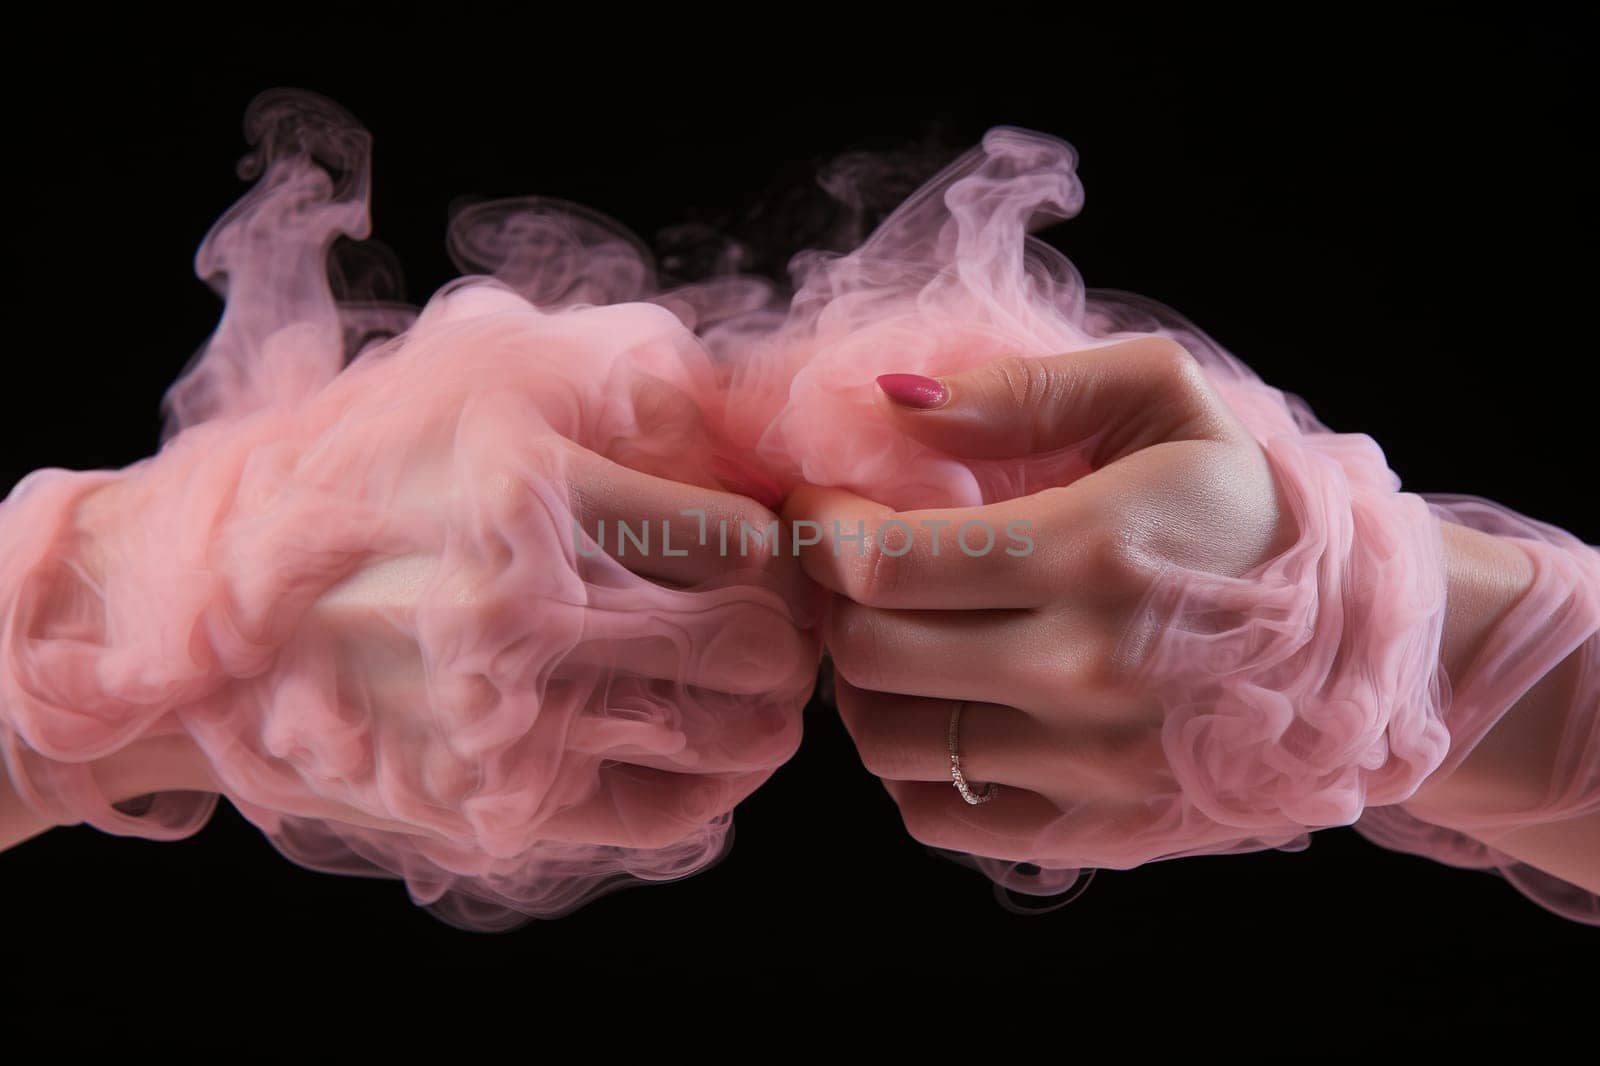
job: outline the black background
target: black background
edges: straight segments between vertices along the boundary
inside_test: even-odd
[[[321,90],[351,108],[375,133],[375,231],[404,261],[415,301],[449,277],[442,226],[457,195],[553,194],[598,207],[645,236],[686,218],[728,221],[842,149],[947,144],[952,154],[997,122],[1048,130],[1079,148],[1088,197],[1085,215],[1048,233],[1095,285],[1138,291],[1182,310],[1276,384],[1308,396],[1324,422],[1377,437],[1409,488],[1483,494],[1600,542],[1591,382],[1592,86],[1584,34],[1522,4],[1513,22],[1448,14],[1203,22],[1147,14],[1119,26],[997,5],[866,28],[858,15],[764,6],[703,33],[659,15],[648,27],[618,10],[594,26],[494,12],[266,7],[235,22],[108,23],[72,9],[17,25],[8,80],[11,192],[8,384],[0,427],[6,486],[33,467],[123,465],[153,448],[160,394],[212,326],[219,305],[190,273],[194,246],[242,186],[233,175],[242,111],[255,91],[283,83]],[[397,884],[332,878],[294,868],[229,809],[191,841],[169,846],[60,829],[0,856],[3,1057],[111,1051],[227,1059],[460,1045],[464,1061],[506,1050],[532,1061],[634,1048],[652,1057],[812,1047],[929,1057],[963,1050],[1003,1059],[1215,1051],[1237,1058],[1406,1057],[1513,1041],[1550,1060],[1569,1031],[1590,1045],[1600,932],[1549,916],[1495,878],[1380,851],[1346,831],[1321,833],[1308,853],[1186,860],[1101,876],[1081,900],[1044,918],[1007,913],[978,875],[930,856],[901,831],[893,804],[857,766],[838,721],[813,705],[803,752],[740,810],[733,854],[702,877],[607,897],[566,919],[495,936],[458,933],[412,907]]]

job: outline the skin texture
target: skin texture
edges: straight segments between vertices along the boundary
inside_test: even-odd
[[[961,458],[1001,458],[1045,452],[1103,434],[1092,474],[1074,484],[983,507],[899,513],[842,489],[802,486],[789,498],[784,517],[849,530],[898,518],[912,529],[909,551],[899,529],[886,535],[893,554],[822,542],[802,549],[807,574],[837,594],[824,634],[836,671],[839,710],[867,769],[883,780],[913,836],[928,845],[1001,858],[1026,859],[1029,842],[1062,810],[1089,802],[1106,818],[1138,820],[1142,802],[1164,783],[1160,704],[1132,678],[1143,643],[1134,611],[1164,561],[1235,577],[1276,555],[1293,533],[1261,452],[1178,344],[1155,338],[1047,359],[1002,361],[943,379],[945,402],[929,406],[930,390],[887,385],[913,402],[879,398],[885,417],[912,438]],[[1559,736],[1549,723],[1565,718],[1576,654],[1529,693],[1460,767],[1423,787],[1417,798],[1446,826],[1452,812],[1516,811],[1544,792]],[[1447,669],[1460,670],[1531,580],[1526,557],[1508,541],[1447,524],[1445,542],[1449,591],[1441,657]],[[1572,883],[1600,891],[1596,819],[1591,817],[1495,834],[1484,842]],[[935,547],[927,519],[959,524],[978,518],[998,526],[1027,519],[1038,549],[1023,559],[996,552],[977,558]],[[971,700],[961,718],[961,759],[968,780],[1004,785],[992,803],[970,807],[951,785],[945,733],[956,701]]]

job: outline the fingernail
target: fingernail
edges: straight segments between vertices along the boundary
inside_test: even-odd
[[[877,376],[876,381],[878,386],[890,400],[902,406],[922,410],[940,407],[949,399],[949,392],[945,385],[937,379],[915,374],[893,373]]]
[[[722,456],[713,456],[709,464],[711,471],[727,490],[753,499],[769,510],[776,511],[782,503],[783,495],[781,487],[772,479],[760,471],[741,462]]]

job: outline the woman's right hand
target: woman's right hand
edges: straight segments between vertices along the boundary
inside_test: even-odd
[[[669,312],[638,304],[545,316],[504,293],[462,291],[425,315],[398,349],[362,357],[305,401],[214,418],[181,432],[155,457],[116,474],[45,472],[5,520],[60,533],[33,537],[28,619],[12,620],[11,712],[25,747],[57,767],[93,763],[157,734],[185,736],[203,764],[177,776],[220,790],[294,858],[326,869],[379,866],[431,896],[454,886],[526,914],[556,913],[624,874],[655,880],[694,871],[721,852],[732,808],[795,751],[819,655],[814,595],[787,546],[739,535],[778,533],[776,516],[746,495],[771,491],[758,472],[741,467],[698,413],[700,348]],[[164,826],[140,825],[76,785],[64,816],[125,831],[182,835],[204,819],[200,804],[157,806]]]

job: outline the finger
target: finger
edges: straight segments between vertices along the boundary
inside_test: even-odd
[[[964,458],[1009,458],[1080,447],[1087,450],[1092,467],[1100,467],[1152,443],[1193,439],[1235,439],[1242,430],[1212,390],[1198,364],[1179,344],[1166,338],[1154,336],[1043,358],[1012,357],[937,379],[905,374],[882,375],[878,380],[887,414],[902,431],[931,446]]]
[[[604,552],[635,574],[686,587],[737,577],[744,581],[757,574],[786,598],[804,598],[804,578],[777,515],[748,497],[667,480],[624,467],[592,453],[580,451],[568,461],[574,535],[585,557]]]
[[[958,748],[965,776],[972,782],[994,782],[1027,788],[1058,802],[1080,802],[1090,798],[1138,802],[1172,783],[1160,744],[1160,708],[1150,705],[1108,713],[1102,708],[1042,718],[1018,708],[966,701],[959,722]],[[949,714],[959,701],[910,697],[862,690],[837,679],[838,709],[868,771],[883,779],[951,782],[948,752]]]
[[[430,680],[440,712],[471,722],[497,697],[491,678],[523,676],[529,669],[553,669],[564,677],[592,677],[598,673],[659,679],[721,692],[755,694],[782,691],[814,675],[821,637],[812,629],[816,606],[787,601],[774,589],[743,584],[689,591],[641,583],[597,583],[536,598],[526,592],[526,582],[506,582],[470,571],[440,586],[431,596],[416,633],[404,626],[373,624],[362,631],[349,656],[376,662],[373,674],[399,693],[410,691],[423,680],[416,642],[454,648],[462,636],[500,650],[483,660],[473,656],[465,673],[443,672]],[[334,630],[342,642],[352,635]]]
[[[734,588],[687,592],[637,589],[594,589],[592,604],[582,609],[582,636],[562,662],[565,669],[581,665],[617,674],[657,678],[725,693],[758,694],[784,690],[800,681],[800,674],[814,674],[818,657],[817,639],[803,630],[785,602],[765,590]]]
[[[1164,808],[1114,801],[1057,801],[1026,790],[1001,787],[989,803],[969,805],[955,788],[928,782],[884,781],[884,785],[896,803],[908,832],[917,840],[932,847],[1018,862],[1038,862],[1048,866],[1122,866],[1138,864],[1116,861],[1130,854],[1129,842],[1143,835],[1163,816]],[[1138,852],[1140,859],[1159,857],[1159,852]]]
[[[1047,602],[1063,574],[1062,551],[1072,548],[1065,531],[1071,527],[1075,498],[1049,493],[972,508],[933,509],[899,512],[843,489],[801,485],[788,497],[782,523],[791,536],[806,576],[857,603],[896,609],[969,609],[1033,607]]]
[[[953,787],[929,782],[884,781],[884,785],[899,808],[907,830],[916,840],[934,847],[1017,862],[1034,862],[1046,867],[1086,867],[1128,869],[1158,859],[1176,857],[1171,846],[1171,821],[1176,815],[1170,792],[1140,800],[1101,799],[1056,801],[1025,790],[1001,788],[990,803],[970,806]],[[1200,820],[1187,828],[1183,854],[1194,854],[1238,844],[1238,827]]]
[[[1028,611],[896,611],[865,607],[843,599],[834,601],[825,629],[825,642],[838,676],[857,688],[911,696],[1003,703],[1032,713],[1053,714],[1058,706],[1070,706],[1100,688],[1116,641],[1090,618],[1064,614],[1049,619]]]
[[[585,753],[610,761],[698,775],[767,774],[794,753],[800,739],[804,689],[757,694],[757,698],[681,686],[635,677],[620,677],[589,693],[579,714],[572,717],[562,745],[565,753]]]
[[[705,456],[704,475],[720,483],[727,491],[753,499],[774,512],[781,504],[783,492],[777,481],[763,469],[736,456],[741,449],[709,423],[694,396],[677,385],[647,374],[636,380],[631,389],[635,432],[615,437],[603,453],[610,461],[673,482],[696,485],[704,480],[698,459]]]
[[[585,801],[554,814],[541,828],[541,837],[547,841],[658,850],[718,831],[714,820],[729,811],[761,782],[760,775],[712,775],[684,774],[618,763],[601,771],[600,789]]]
[[[952,782],[948,730],[953,710],[961,706],[958,745],[964,775],[972,782],[997,782],[1010,785],[1025,784],[1034,774],[1047,737],[1036,721],[1015,708],[993,704],[913,697],[862,690],[840,680],[836,690],[838,710],[867,771],[884,779]]]
[[[975,508],[894,513],[842,489],[797,488],[785,510],[786,522],[805,515],[814,525],[792,528],[805,573],[820,584],[859,603],[888,608],[964,609],[1037,606],[1049,602],[1089,606],[1137,602],[1170,564],[1235,576],[1281,548],[1286,528],[1278,519],[1274,479],[1262,470],[1265,461],[1258,448],[1208,441],[1165,443],[1147,448],[1065,486],[1047,489],[1032,496]],[[1029,542],[1025,547],[998,549],[973,559],[963,552],[932,554],[932,531],[920,525],[930,514],[952,523],[945,532],[975,519],[1000,532],[1009,528]],[[834,521],[848,532],[860,521],[869,524],[865,549],[834,536]],[[905,523],[877,537],[885,513]]]
[[[908,834],[925,845],[1022,863],[1040,858],[1042,839],[1062,814],[1054,803],[1026,789],[1000,787],[993,800],[977,806],[967,803],[953,785],[932,782],[884,780],[884,786],[898,806]]]

